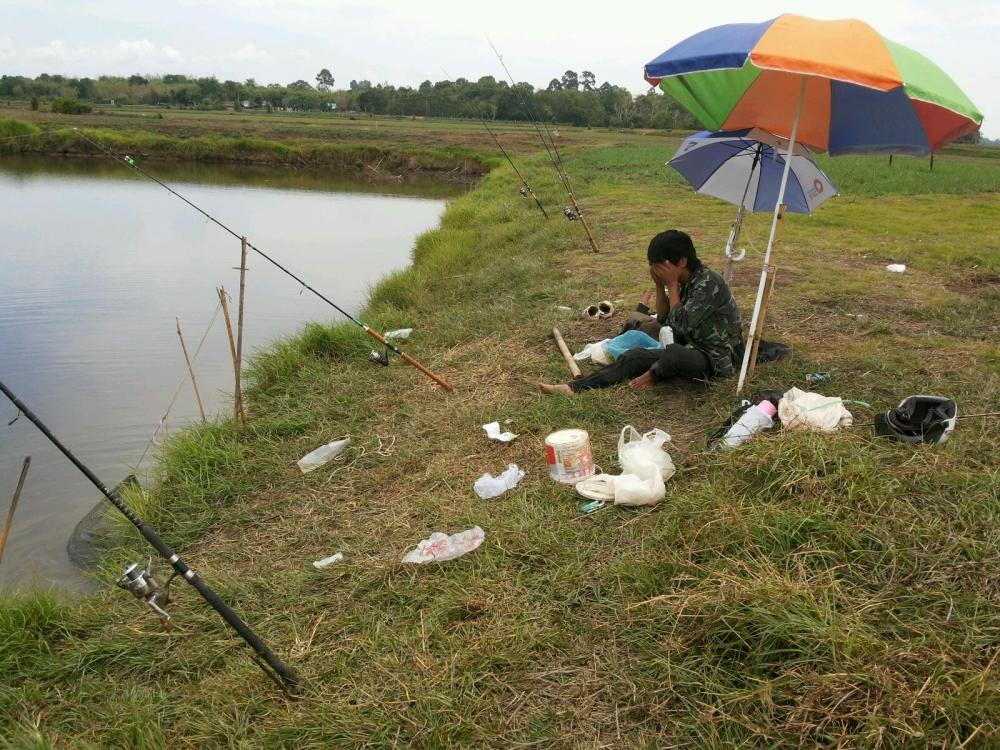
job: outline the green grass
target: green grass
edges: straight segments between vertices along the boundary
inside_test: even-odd
[[[994,420],[964,420],[948,444],[914,448],[877,441],[866,426],[831,435],[770,434],[728,454],[704,451],[705,436],[736,406],[733,382],[673,386],[645,394],[614,388],[571,398],[539,396],[530,383],[567,377],[550,332],[557,324],[572,348],[611,333],[621,319],[595,324],[557,310],[605,299],[635,300],[648,285],[643,252],[650,234],[671,225],[691,230],[708,264],[718,266],[732,209],[662,177],[660,149],[630,135],[605,146],[596,141],[563,153],[603,252],[593,256],[579,225],[541,217],[505,167],[450,204],[439,227],[417,240],[413,265],[375,286],[363,318],[375,327],[415,327],[405,349],[456,385],[452,396],[397,359],[388,370],[365,362],[371,342],[351,324],[314,324],[256,357],[248,371],[251,420],[239,434],[220,422],[174,437],[162,455],[160,486],[136,503],[168,540],[306,680],[308,694],[296,702],[282,698],[219,619],[184,584],[175,584],[175,631],[166,636],[135,600],[113,589],[75,603],[39,594],[8,598],[0,609],[0,735],[8,747],[150,748],[509,747],[993,747],[998,740],[1000,458]],[[982,186],[978,162],[954,191],[908,196],[905,180],[884,195],[858,190],[786,225],[767,336],[794,345],[792,360],[759,368],[752,387],[800,385],[813,369],[834,373],[824,392],[873,404],[851,407],[861,424],[910,393],[939,392],[955,397],[963,414],[996,411],[1000,402],[998,193]],[[613,471],[617,434],[625,424],[668,429],[677,466],[665,502],[648,512],[607,509],[582,517],[572,491],[547,479],[542,441],[551,430],[575,425],[589,430],[598,463]],[[433,530],[456,531],[477,524],[487,531],[479,550],[444,566],[403,567],[400,556]],[[754,215],[748,222],[752,259],[737,268],[734,290],[745,311],[751,301],[768,220]],[[480,473],[501,471],[512,460],[529,472],[519,488],[485,503],[470,491]],[[346,434],[353,445],[332,464],[303,477],[294,461],[317,444]],[[538,156],[526,160],[534,188],[552,206],[560,186]],[[104,581],[147,549],[132,535],[108,555]],[[484,439],[480,424],[509,417],[519,440],[503,446]],[[310,561],[343,550],[345,562],[317,572]],[[883,270],[894,259],[911,266],[901,277]]]

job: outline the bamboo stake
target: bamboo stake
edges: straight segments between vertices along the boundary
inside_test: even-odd
[[[2,532],[0,532],[0,560],[2,560],[4,551],[12,525],[14,515],[25,481],[31,462],[31,457],[27,456],[24,460],[18,482],[7,514]]]
[[[246,263],[248,248],[247,237],[241,236],[241,245],[240,286],[239,292],[236,354],[236,369],[235,373],[236,383],[235,391],[236,405],[239,412],[242,416],[244,412],[241,385],[241,372],[243,344],[244,318],[245,286]]]
[[[192,384],[198,406],[203,423],[207,421],[202,401],[198,387],[195,374],[188,353],[179,322],[179,318],[175,318],[176,324],[176,330],[181,344],[182,350]]]
[[[227,296],[224,287],[218,287],[217,291],[224,317],[235,377],[236,389],[239,387],[239,376],[240,366],[237,353],[228,306]],[[245,423],[246,419],[243,407],[242,400],[235,395],[236,391],[234,391],[234,424],[238,426],[241,420]]]
[[[572,356],[558,328],[553,328],[553,334],[559,349],[567,363],[574,379],[581,377],[581,371]]]
[[[767,279],[765,285],[763,298],[760,311],[759,324],[753,335],[751,354],[748,366],[747,379],[749,381],[754,372],[759,346],[762,336],[763,328],[776,273],[777,267],[774,261],[781,244],[781,231],[783,227],[783,221],[785,210],[785,204],[781,204],[778,209],[777,224],[775,230]]]

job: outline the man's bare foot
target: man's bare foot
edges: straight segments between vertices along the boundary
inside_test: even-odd
[[[537,386],[541,392],[548,394],[559,393],[565,395],[574,395],[574,392],[568,384],[550,384],[539,382]]]

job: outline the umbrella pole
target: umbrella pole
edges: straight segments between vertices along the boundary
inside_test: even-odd
[[[790,168],[808,77],[803,75],[787,151],[785,157],[785,162],[769,238],[752,316],[737,388],[737,394],[741,393],[746,382],[753,373],[756,348],[755,339],[759,341],[763,328],[763,314],[767,308],[762,307],[765,293],[769,296],[771,286],[768,282],[771,256],[782,211],[782,206]]]

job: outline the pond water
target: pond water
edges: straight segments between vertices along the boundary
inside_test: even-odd
[[[0,171],[0,379],[32,409],[66,445],[110,487],[135,468],[186,371],[174,320],[179,319],[189,353],[193,356],[218,306],[217,285],[231,292],[234,326],[239,282],[240,242],[160,187],[109,161],[2,157]],[[463,189],[437,182],[369,183],[350,177],[246,167],[216,167],[148,162],[142,166],[252,242],[351,313],[362,307],[369,287],[381,277],[408,264],[415,236],[436,225],[447,199]],[[67,557],[65,544],[76,523],[102,496],[23,416],[8,427],[17,410],[0,394],[0,524],[5,516],[25,455],[33,458],[0,567],[0,589],[26,584],[78,589],[84,581]],[[341,319],[338,313],[251,252],[248,262],[244,356],[312,320],[327,322]],[[224,322],[219,314],[194,365],[206,411],[213,416],[232,403],[232,367]],[[171,432],[199,417],[189,381],[181,389],[167,423]]]

